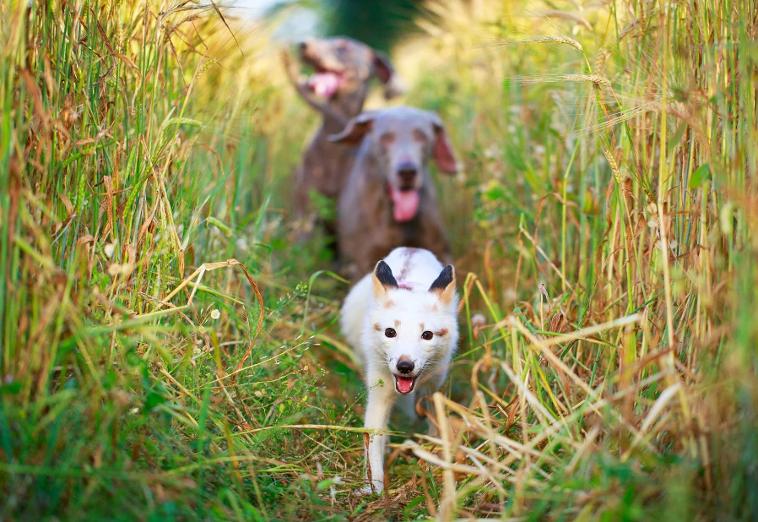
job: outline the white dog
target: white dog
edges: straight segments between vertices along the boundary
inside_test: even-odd
[[[378,262],[373,273],[366,275],[350,291],[341,310],[341,325],[344,336],[357,352],[363,366],[368,395],[365,417],[365,427],[382,432],[386,430],[391,410],[398,397],[402,397],[404,410],[411,415],[415,414],[415,392],[423,394],[437,390],[444,380],[458,341],[457,299],[454,269],[451,265],[443,266],[429,250],[401,247],[394,250],[383,260]],[[367,452],[367,486],[364,491],[381,493],[384,487],[384,456],[387,434],[370,434]]]

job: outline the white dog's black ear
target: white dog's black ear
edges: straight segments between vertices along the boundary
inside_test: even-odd
[[[377,264],[372,275],[373,286],[375,295],[383,295],[388,288],[397,288],[398,284],[388,264],[381,259]]]
[[[446,265],[431,285],[429,291],[438,293],[441,301],[446,304],[450,302],[455,294],[456,282],[454,269],[452,265]]]

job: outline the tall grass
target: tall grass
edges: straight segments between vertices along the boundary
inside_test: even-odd
[[[73,518],[84,512],[90,517],[265,516],[272,498],[278,498],[287,487],[267,479],[256,480],[256,467],[279,469],[270,476],[298,474],[300,466],[279,460],[299,444],[281,445],[282,431],[264,438],[240,433],[240,429],[294,421],[304,414],[301,399],[313,391],[314,382],[298,362],[310,344],[306,338],[283,341],[273,336],[272,326],[290,318],[292,297],[278,291],[265,306],[266,331],[260,323],[257,292],[276,242],[272,229],[279,218],[262,186],[269,187],[266,161],[277,156],[266,148],[261,103],[277,102],[254,69],[248,70],[250,84],[225,87],[232,100],[213,99],[213,79],[220,66],[208,52],[216,40],[229,46],[213,8],[189,4],[111,2],[35,3],[3,3],[3,63],[3,157],[2,340],[3,407],[1,416],[3,517],[35,518],[54,513]],[[251,40],[247,55],[254,60],[256,48]],[[193,106],[194,100],[205,97],[206,106]]]
[[[361,391],[354,362],[333,325],[345,285],[329,275],[319,245],[291,245],[287,223],[289,177],[313,118],[286,86],[266,26],[234,20],[203,3],[82,1],[2,3],[0,178],[1,215],[0,482],[2,518],[214,518],[261,519],[471,517],[654,519],[754,518],[758,513],[756,416],[757,272],[756,115],[756,7],[746,0],[552,5],[539,2],[427,1],[418,35],[394,52],[411,88],[405,101],[441,112],[466,167],[462,177],[438,182],[461,277],[463,339],[446,392],[422,403],[439,434],[399,444],[421,426],[403,426],[389,461],[390,489],[386,499],[353,496],[362,476]]]
[[[492,326],[479,334],[485,356],[476,355],[466,407],[446,401],[445,414],[437,413],[443,437],[425,441],[442,452],[445,489],[439,504],[444,519],[461,509],[475,514],[484,506],[503,506],[507,514],[538,519],[555,510],[581,517],[649,517],[679,519],[719,514],[736,518],[755,517],[754,473],[747,463],[755,460],[755,288],[755,177],[756,173],[755,6],[736,2],[613,3],[606,8],[573,13],[533,10],[528,29],[549,31],[546,35],[522,34],[526,28],[506,11],[451,9],[448,2],[433,5],[443,24],[441,43],[459,60],[439,65],[459,72],[456,88],[479,90],[462,71],[478,67],[484,74],[504,71],[504,90],[494,93],[504,110],[483,117],[501,132],[474,134],[471,148],[493,152],[470,165],[468,171],[499,174],[478,186],[480,229],[489,240],[482,270],[469,278],[471,299],[481,300]],[[461,27],[478,27],[476,15],[504,22],[486,37]],[[555,32],[557,14],[567,22],[556,27],[574,30],[571,37]],[[480,54],[506,54],[495,67]],[[428,448],[415,447],[415,455],[433,462]],[[456,108],[441,95],[437,101],[455,117]],[[517,302],[503,307],[509,297],[516,290]],[[457,126],[476,127],[463,116]],[[535,41],[552,50],[535,49]]]

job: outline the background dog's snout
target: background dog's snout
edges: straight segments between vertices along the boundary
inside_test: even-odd
[[[297,45],[301,53],[303,53],[307,51],[308,47],[308,42],[304,40],[302,41],[300,41]]]
[[[409,360],[404,359],[399,361],[398,361],[396,366],[398,371],[403,374],[407,374],[413,371],[415,364]]]

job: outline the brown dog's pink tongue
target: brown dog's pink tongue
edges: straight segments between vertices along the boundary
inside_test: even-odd
[[[414,218],[418,210],[419,202],[419,194],[417,190],[401,191],[391,186],[390,191],[390,195],[393,202],[393,213],[395,221],[400,222],[405,222]]]
[[[308,85],[311,90],[317,95],[329,98],[335,93],[339,86],[339,77],[337,74],[330,72],[326,72],[322,73],[315,73],[309,78]]]
[[[413,378],[404,377],[396,376],[397,389],[401,393],[408,393],[412,390],[413,386]]]

